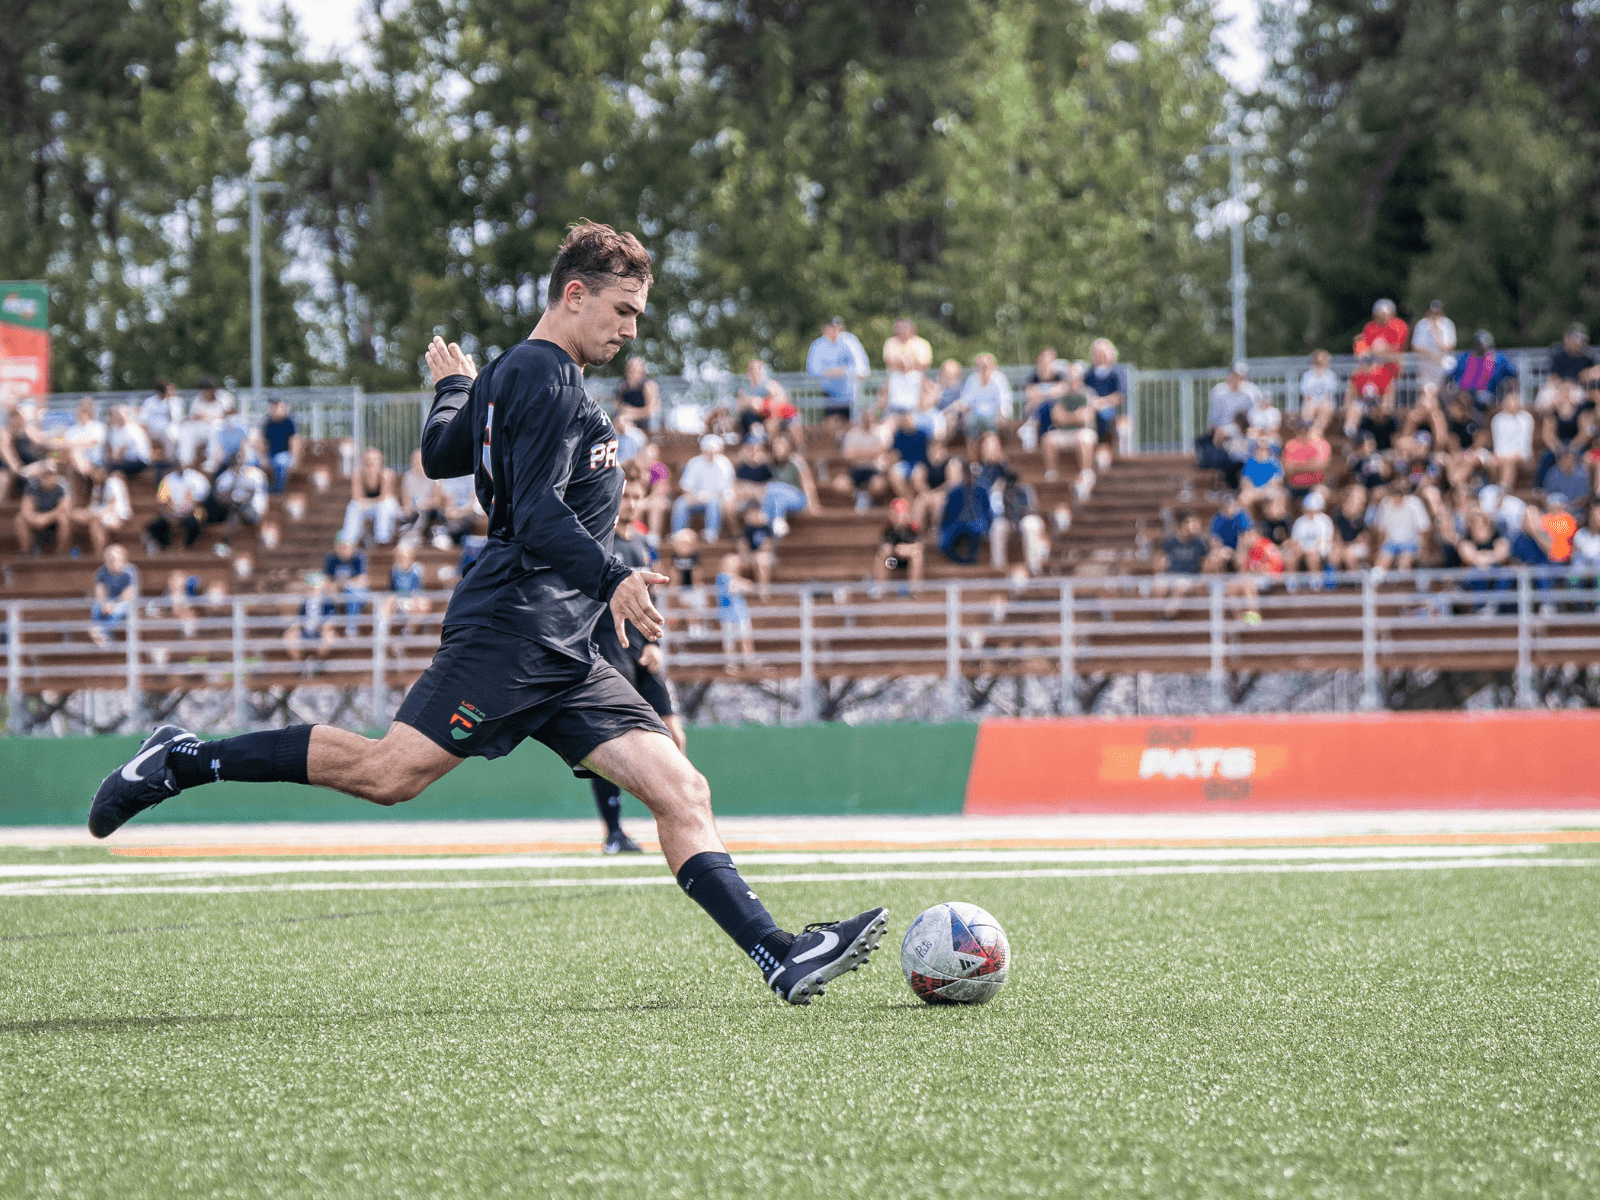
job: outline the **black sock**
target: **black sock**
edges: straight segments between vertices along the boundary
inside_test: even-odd
[[[613,835],[621,833],[620,814],[620,788],[615,783],[597,776],[591,780],[591,787],[599,813],[609,833]]]
[[[179,742],[169,749],[167,760],[181,789],[226,780],[257,782],[288,782],[308,784],[307,762],[312,725],[307,724],[246,734],[210,742]]]
[[[677,878],[680,885],[755,962],[765,977],[778,967],[793,940],[792,935],[779,928],[757,896],[740,876],[729,855],[723,852],[703,852],[693,856],[678,869]]]

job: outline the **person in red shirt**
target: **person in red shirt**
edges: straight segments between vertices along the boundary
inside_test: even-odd
[[[1308,428],[1298,420],[1292,420],[1288,428],[1289,438],[1284,446],[1281,458],[1286,484],[1296,501],[1301,501],[1311,490],[1325,482],[1326,472],[1331,456],[1331,445],[1313,428]]]
[[[1285,563],[1281,550],[1274,542],[1253,527],[1240,532],[1238,543],[1238,553],[1243,569],[1239,577],[1227,586],[1231,595],[1243,598],[1246,606],[1240,619],[1249,626],[1260,625],[1262,618],[1257,606],[1259,591],[1270,586],[1285,573]]]
[[[1408,344],[1409,326],[1397,313],[1393,300],[1380,299],[1373,305],[1373,316],[1354,343],[1354,352],[1359,357],[1372,354],[1382,362],[1390,362],[1399,367],[1403,348]],[[1387,344],[1380,353],[1377,344],[1380,339]]]

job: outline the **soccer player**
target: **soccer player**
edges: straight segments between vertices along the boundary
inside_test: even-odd
[[[662,658],[660,646],[645,640],[631,622],[627,626],[628,642],[625,648],[614,627],[602,621],[595,627],[594,642],[601,655],[623,676],[662,719],[680,752],[686,747],[685,736],[661,672]],[[614,531],[614,550],[629,569],[648,569],[651,564],[650,552],[643,538],[636,535],[632,525],[647,495],[643,478],[631,472],[624,485]],[[607,854],[640,852],[640,847],[621,830],[620,817],[621,806],[619,786],[610,780],[597,775],[590,780],[596,804],[608,832],[602,849]]]
[[[771,989],[790,1004],[808,1004],[830,980],[863,964],[885,934],[888,913],[882,907],[794,934],[782,930],[737,871],[715,829],[707,783],[680,751],[659,716],[592,646],[592,632],[603,614],[627,648],[627,621],[649,640],[659,639],[663,623],[648,590],[666,577],[626,566],[610,549],[623,481],[611,420],[583,388],[583,368],[608,362],[635,335],[652,280],[648,254],[633,236],[587,222],[571,229],[552,267],[545,312],[530,336],[479,370],[458,345],[435,338],[425,354],[437,393],[423,436],[423,467],[432,479],[474,474],[477,497],[490,518],[487,545],[454,592],[444,617],[441,647],[380,740],[325,725],[298,725],[206,742],[171,724],[158,727],[129,762],[102,781],[90,809],[89,830],[104,838],[135,814],[189,787],[223,780],[292,782],[327,787],[386,806],[410,800],[469,756],[500,758],[529,736],[552,748],[574,769],[603,776],[640,798],[654,814],[661,850],[681,886],[756,963]]]

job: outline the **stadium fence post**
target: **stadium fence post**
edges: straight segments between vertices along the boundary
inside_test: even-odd
[[[245,646],[245,615],[243,598],[235,597],[232,603],[232,726],[234,730],[246,729]]]
[[[22,700],[21,673],[22,661],[21,643],[22,627],[20,603],[14,602],[8,605],[7,618],[7,698],[8,702],[7,727],[10,733],[21,733],[25,730],[21,718]]]
[[[1221,713],[1227,710],[1227,700],[1225,682],[1224,586],[1221,580],[1214,580],[1209,584],[1210,673],[1211,708],[1215,712]]]
[[[358,382],[351,387],[351,435],[354,448],[355,469],[359,472],[362,453],[365,447],[363,422],[364,394]]]
[[[1370,569],[1363,575],[1362,590],[1362,692],[1360,706],[1363,711],[1373,711],[1383,708],[1378,685],[1377,646],[1376,589]]]
[[[323,404],[320,398],[312,401],[311,416],[311,441],[316,442],[324,441],[324,432],[325,426],[323,408]]]
[[[387,614],[375,605],[372,645],[371,679],[372,693],[370,707],[371,728],[381,730],[387,722],[387,692],[385,666],[387,646],[388,624]]]
[[[1195,386],[1193,374],[1189,372],[1181,372],[1178,377],[1176,391],[1179,411],[1180,437],[1180,452],[1192,452],[1196,439],[1193,395]]]
[[[1131,451],[1135,455],[1143,453],[1145,448],[1141,434],[1140,417],[1140,407],[1138,399],[1139,373],[1135,367],[1128,365],[1126,369],[1127,379],[1127,418],[1129,429],[1129,443]]]
[[[1516,574],[1517,588],[1517,662],[1515,678],[1515,705],[1519,708],[1533,708],[1537,701],[1533,686],[1532,647],[1532,588],[1529,570],[1526,566],[1517,568]]]
[[[814,655],[814,600],[810,587],[802,586],[799,593],[800,621],[800,720],[809,723],[817,720],[818,712]]]
[[[962,679],[960,657],[960,583],[950,582],[945,585],[946,639],[946,664],[947,702],[951,719],[959,718],[963,708],[961,692]]]
[[[143,723],[142,714],[142,691],[140,683],[139,644],[139,608],[136,602],[129,607],[126,628],[126,679],[128,718],[136,732]]]
[[[1073,586],[1069,581],[1060,584],[1060,648],[1059,655],[1060,677],[1060,711],[1064,714],[1076,713],[1077,709],[1075,684],[1076,664],[1075,629],[1075,598]]]

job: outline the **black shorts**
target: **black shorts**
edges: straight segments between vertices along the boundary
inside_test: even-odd
[[[859,489],[867,486],[881,473],[874,467],[850,467],[850,477],[854,486]]]
[[[625,681],[629,683],[660,717],[673,715],[674,709],[669,690],[664,679],[639,665],[628,650],[623,649],[615,635],[614,628],[605,624],[608,614],[602,614],[602,623],[595,628],[594,642],[601,655]],[[641,636],[630,626],[630,637]]]
[[[635,688],[601,657],[590,664],[576,662],[537,643],[470,626],[446,627],[439,651],[403,701],[395,720],[414,728],[454,756],[492,759],[508,754],[525,739],[532,738],[552,749],[578,774],[581,762],[599,746],[634,728],[670,735],[664,724]]]

